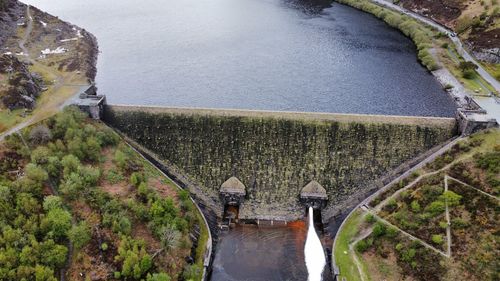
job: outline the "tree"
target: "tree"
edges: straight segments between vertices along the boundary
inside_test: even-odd
[[[43,209],[47,212],[54,209],[62,209],[63,205],[62,199],[58,196],[55,196],[51,195],[46,197],[45,198],[43,204]]]
[[[179,243],[181,237],[181,233],[171,226],[167,225],[162,227],[159,233],[159,236],[162,247],[166,250],[177,247]]]
[[[91,237],[91,232],[90,228],[86,222],[82,220],[78,225],[74,226],[69,230],[68,235],[68,236],[70,240],[77,249],[81,249],[83,247],[90,241]]]
[[[150,274],[148,274],[146,281],[170,281],[171,279],[169,275],[165,273],[156,273],[152,275]]]
[[[479,67],[472,62],[466,61],[463,62],[460,62],[459,67],[459,68],[462,72],[463,77],[467,79],[471,79],[473,78],[475,74],[475,70]]]
[[[59,208],[49,210],[46,217],[42,220],[41,225],[42,229],[44,229],[48,236],[48,237],[52,237],[58,241],[59,241],[67,237],[68,230],[71,228],[71,216],[69,212]]]
[[[35,280],[38,281],[57,281],[57,278],[54,277],[54,273],[53,270],[47,267],[40,265],[36,265],[35,268]]]
[[[69,176],[72,172],[76,172],[81,164],[79,159],[75,156],[71,154],[68,154],[62,158],[61,163],[63,167],[63,173],[64,177],[65,177]]]
[[[34,144],[42,144],[46,143],[52,139],[52,135],[49,128],[48,128],[44,125],[39,125],[37,126],[31,130],[29,140]]]
[[[45,146],[40,146],[31,152],[31,162],[36,164],[43,165],[47,163],[51,153],[49,149]]]
[[[44,242],[40,243],[40,247],[39,251],[41,258],[41,263],[52,268],[62,268],[66,261],[68,250],[66,246],[60,245],[55,243],[53,239],[49,239]]]

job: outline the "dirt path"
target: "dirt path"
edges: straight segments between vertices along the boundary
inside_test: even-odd
[[[378,215],[375,211],[367,206],[363,206],[360,208],[364,211],[369,213],[374,216],[377,220],[382,222],[387,225],[396,229],[404,235],[410,239],[414,241],[418,241],[420,243],[425,247],[447,258],[451,258],[447,254],[436,248],[419,238],[401,229],[397,226],[393,224],[385,219],[379,216]]]
[[[26,14],[26,19],[28,19],[27,26],[23,37],[19,42],[19,46],[24,54],[30,62],[34,62],[33,61],[30,57],[29,53],[25,45],[30,36],[31,33],[33,29],[33,19],[30,12],[30,7],[31,6],[27,5]]]
[[[67,105],[69,100],[75,96],[85,88],[89,88],[90,84],[81,84],[75,83],[75,79],[78,73],[69,73],[66,75],[35,60],[26,47],[26,43],[29,41],[33,28],[33,19],[29,5],[27,5],[26,12],[26,29],[23,36],[18,43],[23,53],[23,58],[34,66],[48,73],[54,77],[54,83],[50,86],[49,90],[38,99],[39,103],[30,117],[24,121],[5,131],[0,134],[0,141],[3,141],[5,137],[14,133],[32,124],[40,121],[53,115]]]

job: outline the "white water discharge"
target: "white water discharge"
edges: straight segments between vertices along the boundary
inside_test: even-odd
[[[305,261],[308,272],[308,281],[322,281],[322,273],[326,263],[325,255],[323,249],[321,242],[317,234],[314,226],[313,215],[313,210],[310,206],[309,211],[309,223],[307,237],[304,250],[305,256]]]

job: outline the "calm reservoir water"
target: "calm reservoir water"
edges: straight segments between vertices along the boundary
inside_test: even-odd
[[[98,37],[101,53],[99,57],[97,81],[100,93],[106,94],[110,103],[175,106],[330,112],[439,116],[454,116],[454,104],[435,80],[416,60],[415,48],[410,40],[372,16],[338,4],[323,10],[289,0],[184,0],[180,1],[136,0],[105,1],[99,0],[27,0],[27,2],[88,30]]]

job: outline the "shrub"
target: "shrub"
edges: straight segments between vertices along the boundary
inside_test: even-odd
[[[156,273],[152,275],[148,274],[146,281],[170,281],[171,279],[169,275],[165,273]],[[192,279],[191,279],[184,277],[186,279],[183,279],[188,281],[191,280],[198,280],[194,278]]]
[[[44,125],[39,125],[37,126],[31,130],[29,138],[31,142],[32,143],[37,145],[40,144],[44,144],[51,140],[52,139],[52,135],[50,129]]]
[[[63,204],[62,200],[59,196],[55,196],[52,195],[45,197],[43,204],[43,209],[47,212],[54,209],[61,209],[63,208]]]
[[[107,251],[108,247],[108,244],[104,242],[104,244],[103,242],[100,246],[100,249],[103,251]]]
[[[53,238],[58,241],[60,241],[67,237],[68,230],[71,228],[71,217],[70,213],[60,208],[56,208],[49,211],[46,217],[42,220],[41,225],[42,228],[48,236]]]
[[[386,232],[386,228],[385,224],[381,223],[382,222],[377,222],[373,228],[373,232],[372,232],[375,237],[378,237],[383,236]]]
[[[372,223],[376,221],[375,215],[374,217],[372,214],[368,214],[367,216],[366,214],[365,221],[368,223]]]
[[[411,207],[412,211],[416,213],[421,211],[421,207],[418,201],[417,200],[413,200],[411,203]]]
[[[469,79],[473,79],[474,78],[476,74],[474,70],[464,70],[462,74],[463,78]]]
[[[441,201],[446,202],[447,202],[448,206],[451,207],[459,205],[461,200],[462,196],[457,194],[452,191],[448,190],[449,191],[445,191],[439,198]]]
[[[202,270],[201,266],[197,265],[198,264],[194,264],[192,265],[187,265],[184,269],[182,275],[182,276],[184,279],[185,280],[200,280],[201,278]]]
[[[431,239],[433,243],[438,244],[436,245],[440,245],[444,243],[442,235],[436,234],[437,235],[432,235]]]
[[[76,249],[80,249],[83,247],[90,241],[91,237],[91,233],[90,228],[85,221],[84,221],[73,227],[68,231],[68,236],[71,242],[72,242]]]
[[[440,201],[433,201],[425,208],[426,212],[429,212],[432,216],[436,216],[439,214],[443,213],[445,210],[445,206],[444,202]]]
[[[397,236],[399,231],[394,227],[390,226],[392,227],[388,227],[386,231],[386,236],[390,238],[393,238]]]
[[[360,253],[363,253],[370,248],[370,246],[366,239],[364,240],[358,241],[355,246],[356,251]]]

